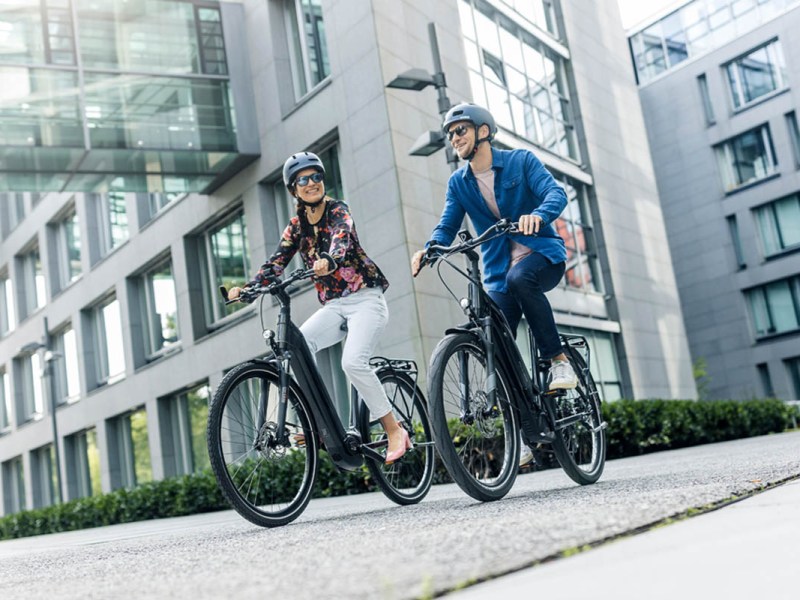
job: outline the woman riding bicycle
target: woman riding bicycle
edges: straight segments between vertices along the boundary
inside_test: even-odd
[[[382,272],[362,249],[347,203],[326,196],[324,181],[325,169],[318,156],[309,152],[301,152],[288,157],[283,168],[283,181],[289,191],[297,200],[297,212],[285,229],[278,247],[246,287],[259,286],[280,274],[299,250],[306,267],[315,271],[315,285],[321,306],[300,328],[312,354],[346,339],[343,350],[342,367],[370,410],[371,416],[379,419],[388,437],[386,463],[397,461],[411,446],[409,435],[396,420],[385,392],[369,361],[378,340],[388,321],[388,309],[383,295],[389,284]],[[242,288],[235,287],[229,291],[229,299],[237,299]]]

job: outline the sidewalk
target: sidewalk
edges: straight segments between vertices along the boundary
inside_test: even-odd
[[[729,600],[760,598],[779,600],[800,599],[800,479],[794,481],[721,509],[614,542],[568,558],[537,566],[448,595],[455,600],[472,600],[492,598],[550,598],[554,600],[597,598],[664,600],[724,599]]]

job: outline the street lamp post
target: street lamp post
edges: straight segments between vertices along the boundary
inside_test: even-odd
[[[387,88],[420,91],[431,85],[437,89],[437,95],[438,111],[443,120],[446,113],[452,106],[446,92],[446,79],[442,68],[435,23],[428,23],[429,39],[433,58],[434,74],[432,75],[423,69],[413,68],[400,74],[387,85]],[[419,156],[428,156],[444,147],[447,161],[453,172],[458,168],[458,157],[450,146],[446,144],[444,132],[440,129],[435,131],[430,130],[423,133],[415,142],[409,152],[410,155]]]
[[[61,357],[60,353],[52,351],[50,347],[51,343],[51,337],[49,331],[46,316],[44,319],[44,342],[32,342],[25,345],[21,348],[20,352],[35,352],[40,350],[44,350],[43,359],[44,363],[43,368],[43,377],[49,382],[46,388],[50,400],[49,405],[52,431],[56,476],[56,503],[61,503],[62,499],[62,483],[60,453],[58,441],[58,432],[56,414],[56,393],[52,362]]]

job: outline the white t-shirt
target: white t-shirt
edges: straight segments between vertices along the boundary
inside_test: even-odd
[[[479,189],[490,211],[499,219],[501,218],[494,191],[494,186],[495,174],[493,169],[489,168],[488,170],[480,172],[472,171],[477,180]],[[529,248],[510,239],[511,268],[533,251]]]

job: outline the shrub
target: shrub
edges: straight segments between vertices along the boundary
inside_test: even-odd
[[[797,408],[775,399],[735,401],[647,400],[638,401],[626,400],[602,404],[603,415],[608,424],[608,449],[607,458],[617,458],[664,450],[780,432],[792,427],[800,412]]]

